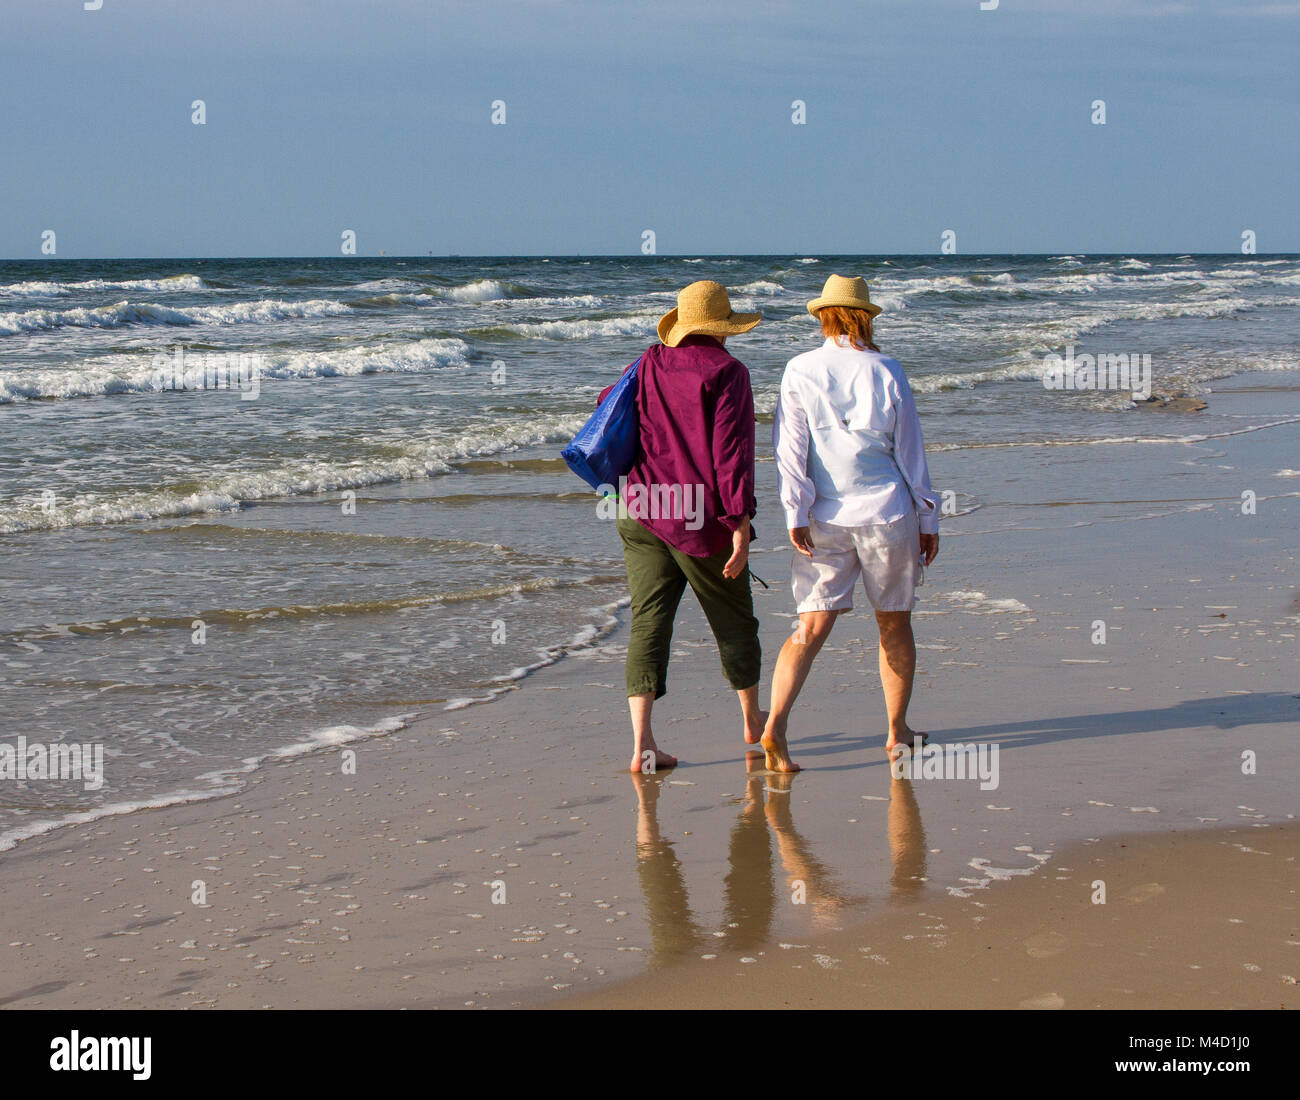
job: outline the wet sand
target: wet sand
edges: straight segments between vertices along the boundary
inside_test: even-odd
[[[726,954],[656,970],[616,987],[561,1002],[569,1008],[721,1009],[779,1008],[1106,1009],[1297,1009],[1300,1000],[1300,825],[1112,838],[1066,849],[1041,874],[1009,883],[978,898],[950,897],[924,904],[903,904],[860,927],[798,943],[780,943],[749,955]]]
[[[237,796],[102,819],[24,842],[0,856],[0,1005],[19,1007],[478,1007],[708,1003],[749,987],[749,1004],[1177,1004],[1182,1007],[1292,1004],[1295,942],[1295,776],[1300,773],[1300,702],[1296,686],[1298,491],[1300,389],[1272,375],[1267,389],[1216,393],[1218,408],[1280,426],[1197,443],[1045,448],[935,456],[936,479],[978,506],[945,522],[941,556],[920,595],[914,724],[942,741],[999,747],[997,781],[892,778],[885,756],[873,625],[866,614],[842,620],[819,659],[790,729],[793,756],[806,770],[792,778],[767,775],[741,742],[739,713],[697,606],[682,605],[668,695],[656,708],[656,734],[683,766],[648,780],[623,773],[631,743],[621,689],[626,627],[530,678],[492,704],[426,714],[403,731],[354,744],[356,774],[339,748],[266,765]],[[757,594],[767,674],[791,623],[786,554],[760,522],[766,548],[753,568],[774,586]],[[1108,881],[1107,906],[1088,900],[1093,879]],[[1242,490],[1255,493],[1255,514],[1241,512]]]

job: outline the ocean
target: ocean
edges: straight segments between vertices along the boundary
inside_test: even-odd
[[[94,744],[104,750],[103,786],[30,778],[0,787],[0,851],[68,821],[234,792],[266,762],[398,729],[410,717],[487,702],[576,647],[598,646],[626,613],[619,539],[557,453],[589,414],[597,394],[654,339],[655,323],[686,282],[711,277],[729,287],[735,309],[762,311],[765,322],[728,346],[751,369],[759,421],[759,572],[777,587],[786,583],[782,525],[771,483],[770,423],[784,362],[821,340],[804,305],[831,272],[865,275],[882,307],[876,342],[904,365],[916,393],[936,488],[952,487],[958,515],[1015,492],[1022,449],[1071,444],[1104,464],[1108,446],[1137,440],[1198,441],[1256,426],[1215,412],[1138,408],[1127,391],[1049,390],[1041,382],[1049,355],[1150,357],[1153,393],[1206,395],[1217,378],[1300,366],[1300,256],[1057,256],[435,258],[46,261],[0,262],[0,744]],[[611,724],[624,736],[622,700],[611,698]],[[255,386],[224,384],[251,363]]]

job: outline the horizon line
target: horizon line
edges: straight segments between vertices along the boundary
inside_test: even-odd
[[[916,258],[943,259],[1015,257],[1024,258],[1139,256],[1164,257],[1194,256],[1255,257],[1300,257],[1300,251],[1242,253],[1235,251],[1128,251],[990,252],[941,253],[937,252],[855,252],[808,254],[801,256],[797,252],[727,253],[686,252],[646,255],[639,253],[563,253],[397,254],[338,255],[330,254],[132,256],[81,256],[1,257],[0,263],[117,262],[151,261],[320,260],[351,262],[370,260],[522,260],[559,259],[644,260],[803,258],[830,259],[873,258]]]

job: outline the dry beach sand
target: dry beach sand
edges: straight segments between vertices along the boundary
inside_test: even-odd
[[[239,795],[68,826],[0,853],[0,1004],[14,1007],[835,1006],[1295,1007],[1300,945],[1295,909],[1300,710],[1297,676],[1300,390],[1293,376],[1239,379],[1212,395],[1213,408],[1241,416],[1242,433],[1198,442],[972,450],[933,457],[936,484],[956,488],[965,513],[944,521],[942,553],[920,596],[915,724],[945,741],[999,746],[997,787],[956,779],[894,780],[884,756],[873,625],[862,613],[839,622],[790,725],[797,777],[771,777],[746,759],[737,713],[697,606],[684,603],[668,694],[655,711],[659,741],[684,764],[651,779],[621,774],[630,743],[621,686],[625,625],[490,703],[447,712],[431,706],[404,730],[354,743],[356,774],[346,774],[337,748],[263,766]],[[792,611],[767,486],[754,570],[773,585],[757,594],[768,673]],[[1134,413],[1135,433],[1169,413]],[[1096,879],[1106,882],[1107,904],[1093,904]],[[1245,490],[1256,494],[1255,514],[1241,512]]]

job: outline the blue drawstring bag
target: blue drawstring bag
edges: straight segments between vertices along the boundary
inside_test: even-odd
[[[639,417],[636,405],[637,378],[643,355],[621,377],[609,394],[561,454],[572,471],[598,491],[603,485],[618,488],[620,478],[626,475],[636,460],[640,444]]]

